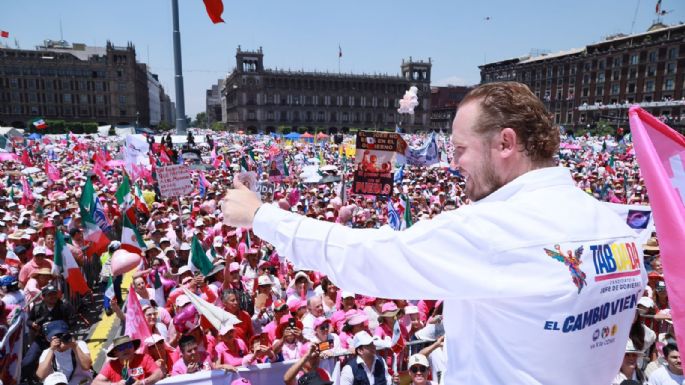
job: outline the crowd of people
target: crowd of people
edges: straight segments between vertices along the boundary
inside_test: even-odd
[[[354,138],[289,141],[277,136],[198,132],[189,145],[175,148],[170,137],[162,141],[149,137],[151,173],[126,174],[120,157],[123,147],[122,138],[66,135],[11,141],[14,156],[0,163],[2,190],[0,205],[0,340],[21,311],[28,312],[21,380],[48,384],[151,385],[169,376],[215,369],[234,371],[264,363],[293,362],[282,380],[287,384],[399,384],[402,376],[415,385],[440,383],[445,365],[442,302],[438,299],[375,298],[347,291],[319,272],[298,270],[248,228],[234,228],[223,223],[221,199],[236,177],[258,186],[271,184],[273,189],[260,190],[263,199],[293,212],[355,228],[378,228],[389,223],[386,198],[351,194]],[[128,177],[135,202],[132,223],[144,240],[140,264],[132,272],[132,289],[140,303],[150,337],[143,340],[120,334],[107,349],[105,362],[97,372],[86,342],[74,336],[79,308],[74,308],[64,276],[54,264],[56,234],[63,234],[78,265],[98,264],[102,284],[89,289],[102,294],[109,281],[113,256],[122,246],[122,225],[126,216],[115,194]],[[671,319],[657,240],[655,236],[643,246],[650,280],[636,312],[623,362],[614,384],[629,380],[656,385],[683,382],[683,373]],[[598,199],[615,203],[649,205],[629,136],[598,137],[586,136],[562,136],[559,164],[570,169],[578,187]],[[470,203],[463,193],[464,181],[457,173],[440,163],[433,166],[405,166],[390,199],[407,223],[431,219],[438,214]],[[105,218],[99,223],[111,241],[102,253],[90,254],[79,202],[85,182],[93,182]],[[194,192],[181,197],[163,198],[154,179],[155,167],[184,162],[192,167]],[[184,289],[235,316],[241,322],[214,328],[198,311]],[[105,311],[126,321],[128,288],[122,286],[122,276],[113,276],[114,295]],[[191,269],[196,240],[213,266],[204,274]],[[306,166],[318,166],[324,179],[313,183],[300,176]],[[268,172],[270,163],[279,155],[285,164],[283,176]],[[446,135],[439,134],[438,140],[448,162],[452,150]],[[405,135],[410,143],[425,141],[426,135]],[[331,376],[337,363],[343,364],[338,379]],[[197,161],[183,155],[192,152],[200,155]],[[58,170],[58,177],[45,165],[47,161]]]

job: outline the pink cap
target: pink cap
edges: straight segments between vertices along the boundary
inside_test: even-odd
[[[231,382],[231,385],[252,385],[250,381],[247,379],[243,378],[239,378]]]
[[[318,317],[314,320],[314,324],[313,325],[315,329],[324,324],[325,323],[330,323],[331,321],[331,320],[324,317]]]
[[[231,262],[229,265],[229,272],[239,271],[240,269],[240,267],[239,263],[235,262]]]
[[[384,303],[381,309],[381,313],[392,312],[394,312],[398,310],[398,308],[394,302],[387,302],[385,303]]]

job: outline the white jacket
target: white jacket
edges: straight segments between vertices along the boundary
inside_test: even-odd
[[[636,234],[610,209],[574,186],[568,169],[553,167],[527,172],[475,204],[444,213],[429,221],[421,221],[405,231],[396,232],[385,226],[380,229],[352,229],[328,222],[318,221],[282,210],[273,205],[262,205],[255,218],[254,233],[274,245],[280,254],[291,259],[297,267],[321,271],[344,290],[377,297],[415,299],[443,299],[448,361],[444,380],[446,385],[467,384],[609,384],[618,372],[637,302],[646,282],[641,250],[635,242]],[[574,281],[571,269],[563,260],[571,261],[580,255],[579,271]]]

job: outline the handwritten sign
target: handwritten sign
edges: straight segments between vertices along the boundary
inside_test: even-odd
[[[164,198],[177,197],[187,195],[193,191],[190,169],[185,165],[170,165],[172,166],[158,167],[156,172],[159,191]]]

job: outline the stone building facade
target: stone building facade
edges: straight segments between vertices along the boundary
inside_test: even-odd
[[[591,126],[601,120],[606,121],[614,126],[627,126],[627,109],[633,104],[639,104],[655,116],[659,116],[673,126],[682,128],[685,121],[685,25],[669,26],[658,23],[651,26],[647,32],[630,35],[621,34],[608,37],[603,41],[580,48],[557,53],[534,56],[526,56],[480,65],[482,83],[497,81],[517,81],[527,84],[536,95],[541,98],[552,113],[557,124],[568,127]]]
[[[394,130],[399,123],[403,130],[409,132],[427,129],[429,125],[431,62],[408,60],[401,63],[401,76],[288,71],[264,69],[263,50],[245,51],[238,47],[236,54],[236,67],[226,78],[221,91],[222,121],[230,131],[243,130],[247,132],[303,131],[341,132],[353,129]],[[413,115],[401,115],[397,113],[399,101],[411,85],[418,88],[419,105]]]

